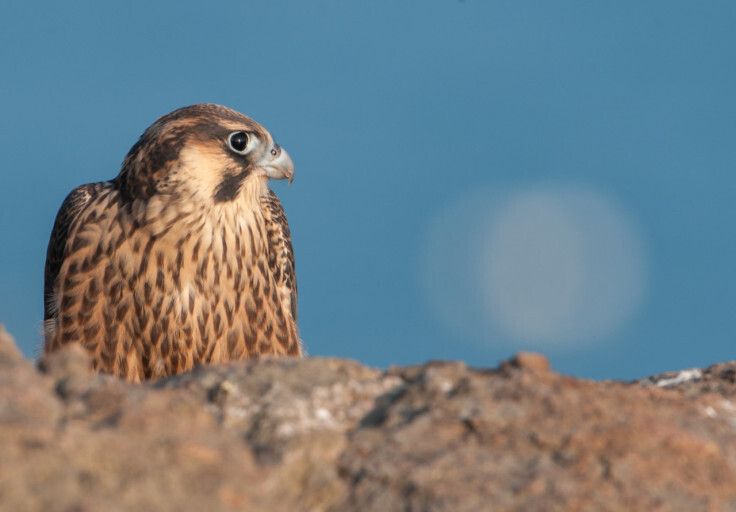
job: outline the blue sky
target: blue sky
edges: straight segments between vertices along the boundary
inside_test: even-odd
[[[78,184],[114,178],[124,155],[147,125],[167,111],[196,102],[218,102],[242,111],[265,125],[291,154],[298,170],[293,186],[275,184],[292,225],[300,290],[300,328],[310,354],[351,357],[376,366],[458,358],[476,366],[492,366],[519,350],[542,350],[559,371],[595,378],[625,378],[734,358],[736,331],[736,142],[736,6],[733,2],[627,1],[614,2],[451,0],[345,2],[292,0],[263,2],[4,2],[0,8],[0,167],[3,194],[0,203],[0,317],[29,356],[40,348],[43,262],[53,218],[66,193]]]

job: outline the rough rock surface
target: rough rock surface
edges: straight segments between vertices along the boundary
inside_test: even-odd
[[[736,510],[736,406],[731,400],[736,391],[736,363],[726,363],[706,369],[669,373],[632,383],[586,381],[555,374],[543,356],[522,353],[494,370],[471,369],[460,363],[438,362],[380,372],[350,361],[331,359],[267,360],[196,369],[190,374],[138,386],[93,374],[83,350],[71,348],[33,365],[21,356],[10,337],[0,327],[0,509],[59,511],[128,510],[441,511]]]

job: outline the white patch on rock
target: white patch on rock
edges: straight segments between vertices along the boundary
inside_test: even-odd
[[[694,380],[698,380],[702,378],[702,371],[699,369],[687,369],[679,372],[675,377],[658,380],[655,385],[659,387],[667,387],[684,383],[690,381]]]

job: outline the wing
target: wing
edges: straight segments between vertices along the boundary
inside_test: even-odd
[[[295,323],[297,319],[297,288],[294,258],[290,232],[286,216],[280,201],[273,191],[269,191],[268,195],[263,198],[263,208],[266,221],[266,228],[269,241],[269,266],[273,275],[282,301],[286,310],[291,312]]]
[[[55,307],[54,293],[55,283],[64,260],[67,255],[67,240],[80,215],[106,185],[102,183],[94,183],[80,186],[75,189],[66,197],[57,214],[47,250],[44,285],[44,320],[49,320],[55,316]]]

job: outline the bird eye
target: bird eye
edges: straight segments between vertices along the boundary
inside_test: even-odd
[[[228,140],[229,146],[234,152],[241,154],[245,154],[248,147],[248,134],[242,131],[231,133]]]

